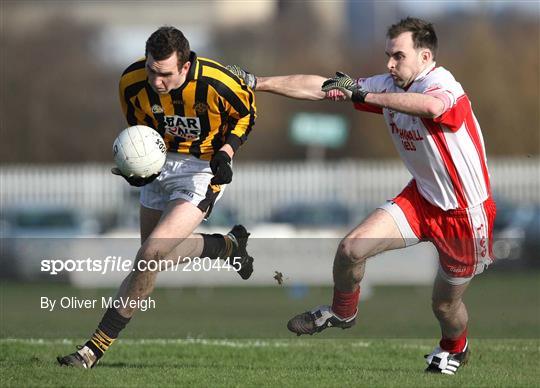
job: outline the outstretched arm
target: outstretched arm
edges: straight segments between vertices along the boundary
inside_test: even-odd
[[[246,84],[249,88],[255,91],[263,91],[285,96],[291,98],[309,100],[320,100],[331,97],[321,90],[322,83],[328,79],[321,76],[315,75],[294,75],[263,77],[258,77],[237,65],[227,65],[226,68],[233,74]]]
[[[275,76],[269,77],[257,77],[256,87],[255,91],[263,91],[285,96],[291,98],[307,100],[323,100],[326,96],[325,92],[321,92],[321,84],[328,78],[316,75],[298,75]]]

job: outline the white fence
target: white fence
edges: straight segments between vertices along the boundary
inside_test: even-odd
[[[227,189],[222,203],[237,211],[242,220],[257,221],[266,218],[273,210],[287,203],[338,201],[362,213],[397,194],[411,177],[399,160],[382,161],[370,160],[366,161],[344,161],[313,164],[296,162],[236,163],[233,183]],[[66,166],[47,166],[31,165],[1,166],[0,171],[1,208],[24,204],[54,204],[78,207],[91,211],[104,212],[115,211],[125,206],[132,206],[137,190],[131,188],[121,179],[112,175],[108,164],[81,164]],[[499,196],[514,202],[540,202],[540,158],[492,158],[489,162],[494,192]]]
[[[130,193],[127,185],[122,184],[121,179],[110,174],[111,165],[93,164],[78,164],[76,165],[55,165],[51,166],[33,165],[24,165],[4,166],[0,167],[0,188],[2,208],[15,205],[21,205],[46,204],[72,206],[95,211],[118,209],[129,197]]]

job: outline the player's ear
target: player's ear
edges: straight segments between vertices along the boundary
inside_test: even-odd
[[[423,49],[421,52],[421,58],[424,63],[430,62],[433,58],[433,54],[432,54],[431,50],[427,49]]]
[[[180,73],[183,74],[187,74],[188,70],[189,71],[191,64],[190,60],[189,62],[188,60],[187,62],[183,64],[180,68]]]

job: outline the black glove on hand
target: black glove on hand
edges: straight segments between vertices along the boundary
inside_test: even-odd
[[[363,103],[368,92],[361,88],[351,77],[344,73],[340,72],[336,72],[336,77],[327,80],[323,82],[321,89],[325,93],[331,90],[335,89],[339,90],[351,98],[352,102],[359,103]]]
[[[233,174],[231,163],[231,159],[229,155],[224,151],[218,151],[212,158],[210,162],[210,167],[214,176],[211,180],[211,185],[219,185],[231,183]]]
[[[127,176],[123,174],[122,173],[119,168],[115,167],[114,166],[111,170],[112,174],[122,176],[131,186],[140,187],[152,182],[153,181],[159,176],[161,172],[151,175],[147,177]]]
[[[227,65],[226,68],[236,76],[244,81],[247,86],[253,90],[255,90],[257,83],[257,79],[255,75],[241,68],[240,66],[236,65]]]

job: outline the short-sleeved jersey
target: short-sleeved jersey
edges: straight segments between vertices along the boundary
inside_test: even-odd
[[[225,144],[230,144],[235,150],[245,142],[255,122],[256,112],[254,93],[240,80],[217,62],[204,58],[200,58],[192,51],[190,58],[191,66],[183,85],[167,94],[161,95],[155,92],[148,83],[145,68],[146,57],[141,59],[131,65],[123,72],[119,86],[120,98],[123,111],[129,125],[144,125],[154,128],[163,136],[169,152],[175,152],[183,154],[190,154],[204,160],[208,160]]]
[[[423,118],[385,108],[380,108],[367,104],[355,104],[356,109],[383,114],[393,141],[403,161],[415,180],[421,195],[432,204],[444,210],[473,207],[483,202],[491,195],[490,183],[486,160],[484,143],[479,124],[473,113],[469,99],[462,88],[449,71],[434,64],[415,79],[409,87],[405,90],[395,85],[390,74],[379,75],[357,81],[365,90],[376,93],[401,93],[405,92],[430,94],[442,99],[447,107],[446,112],[434,119]]]

